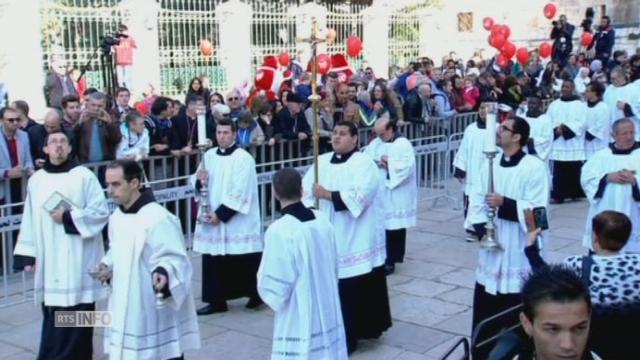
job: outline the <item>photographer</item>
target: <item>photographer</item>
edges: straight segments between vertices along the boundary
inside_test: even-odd
[[[550,39],[554,40],[552,53],[553,55],[552,60],[559,63],[563,67],[565,66],[573,47],[572,42],[572,36],[576,27],[566,22],[566,16],[562,15],[559,21],[552,21],[553,27],[550,35]]]
[[[85,109],[81,114],[79,119],[74,128],[76,143],[74,147],[77,149],[78,160],[83,163],[90,162],[96,162],[115,159],[116,151],[122,136],[117,122],[113,120],[109,113],[106,110],[107,98],[102,92],[96,92],[88,95]]]

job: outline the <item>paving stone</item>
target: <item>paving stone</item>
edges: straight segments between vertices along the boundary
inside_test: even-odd
[[[425,279],[433,279],[455,270],[456,270],[456,267],[452,266],[434,263],[427,263],[422,261],[406,260],[405,263],[396,266],[396,274],[417,277]]]
[[[404,351],[401,349],[385,345],[378,340],[361,340],[358,344],[358,348],[350,357],[351,360],[383,360],[394,359]]]
[[[473,290],[468,288],[463,287],[459,287],[451,291],[439,295],[436,297],[445,301],[458,304],[465,305],[471,307],[473,302]]]
[[[468,306],[467,310],[454,316],[447,319],[433,326],[433,328],[463,336],[471,336],[472,313],[472,309]]]
[[[462,305],[447,303],[441,300],[425,298],[406,294],[402,294],[390,299],[393,318],[410,323],[423,326],[429,326],[434,325],[467,309],[467,307]]]
[[[392,328],[387,331],[382,339],[383,343],[389,346],[395,347],[419,353],[422,353],[436,346],[450,338],[451,334],[440,331],[430,328],[396,320],[393,324]]]
[[[440,277],[439,281],[446,283],[473,289],[475,285],[475,271],[470,269],[460,269],[455,271],[448,273]]]
[[[455,288],[455,286],[422,279],[413,279],[413,280],[403,283],[393,287],[393,289],[401,292],[413,295],[424,297],[434,297],[440,294],[451,290]]]

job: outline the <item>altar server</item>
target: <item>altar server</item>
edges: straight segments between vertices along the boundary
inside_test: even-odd
[[[70,157],[71,148],[67,134],[61,131],[55,131],[47,135],[43,149],[48,158],[43,167],[29,179],[20,230],[14,254],[19,256],[17,260],[28,272],[35,269],[34,284],[34,298],[37,304],[42,304],[43,321],[38,359],[91,359],[93,329],[89,327],[55,327],[56,311],[94,311],[96,301],[104,295],[102,288],[89,274],[104,254],[104,247],[101,233],[108,220],[109,214],[105,197],[99,182],[93,172]]]
[[[275,174],[272,181],[276,199],[280,201],[283,216],[269,227],[265,235],[265,246],[258,276],[258,289],[262,298],[275,312],[273,341],[271,360],[344,360],[348,359],[338,288],[338,269],[335,230],[324,214],[306,208],[301,201],[302,192],[301,175],[293,168],[284,168]]]
[[[586,106],[575,93],[575,83],[571,80],[564,80],[561,89],[561,97],[550,104],[547,113],[551,120],[554,131],[554,138],[550,158],[553,162],[553,183],[551,196],[555,203],[562,203],[566,198],[577,199],[584,197],[580,184],[580,169],[586,158],[585,150]]]
[[[387,275],[395,272],[395,263],[403,263],[406,246],[406,229],[416,225],[417,198],[417,187],[415,153],[410,141],[399,135],[396,122],[390,119],[388,113],[376,121],[374,128],[377,137],[364,149],[364,153],[370,156],[376,163],[384,183],[378,195],[383,207],[383,217],[385,225],[386,245],[386,255],[385,268]]]
[[[181,359],[185,350],[200,348],[199,330],[193,296],[191,294],[191,279],[192,269],[180,223],[177,217],[167,211],[164,206],[157,203],[150,188],[142,188],[143,170],[134,160],[119,160],[107,165],[106,180],[109,195],[119,205],[110,218],[108,227],[110,248],[98,267],[98,280],[109,283],[111,287],[108,309],[111,313],[111,326],[105,329],[104,343],[105,351],[111,360],[126,359]]]
[[[207,182],[209,212],[204,214],[198,211],[198,217],[202,220],[196,225],[194,237],[194,251],[202,253],[202,301],[208,305],[198,310],[199,316],[228,311],[226,300],[243,297],[249,297],[246,308],[255,308],[263,304],[256,289],[256,275],[260,262],[263,245],[261,234],[261,226],[256,167],[253,157],[235,143],[236,135],[236,124],[229,120],[220,120],[216,127],[216,138],[218,146],[207,151],[196,173],[191,180],[197,191],[201,191],[203,182]]]
[[[358,150],[358,131],[352,122],[339,122],[334,128],[332,139],[333,152],[320,155],[318,160],[319,170],[319,184],[314,184],[313,166],[305,175],[303,181],[303,201],[306,206],[313,206],[316,199],[319,199],[319,210],[328,217],[335,228],[338,256],[339,290],[348,350],[351,354],[356,348],[358,339],[377,338],[391,326],[391,320],[384,264],[386,253],[381,204],[376,198],[382,183],[377,167],[372,159]]]

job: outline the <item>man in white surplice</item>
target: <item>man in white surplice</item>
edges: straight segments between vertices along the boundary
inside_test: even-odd
[[[542,102],[539,96],[533,96],[528,99],[527,106],[527,110],[525,115],[523,118],[530,124],[530,138],[527,145],[524,149],[528,154],[535,155],[544,162],[548,170],[548,166],[547,166],[553,142],[553,130],[551,120],[547,114],[542,111]]]
[[[111,288],[108,308],[112,317],[111,326],[105,329],[104,346],[110,360],[125,359],[181,359],[185,350],[196,349],[200,346],[199,330],[194,302],[191,292],[191,278],[192,270],[179,220],[156,201],[150,188],[142,189],[143,169],[133,160],[117,160],[107,166],[106,181],[109,194],[119,206],[110,217],[108,230],[110,247],[97,269],[97,279],[103,282],[110,282]]]
[[[615,142],[595,154],[583,167],[581,181],[585,192],[591,204],[586,223],[586,229],[583,239],[583,246],[592,249],[592,218],[599,213],[606,210],[613,210],[621,212],[629,216],[633,225],[631,236],[623,249],[624,252],[640,252],[640,192],[638,186],[640,178],[640,143],[635,142],[635,126],[630,119],[624,118],[614,122],[613,133]]]
[[[587,103],[586,114],[586,118],[585,151],[587,160],[598,151],[607,147],[611,136],[611,124],[609,120],[609,108],[607,104],[601,100],[605,90],[604,86],[598,82],[593,82],[587,86],[585,95]]]
[[[226,300],[242,297],[249,297],[246,308],[256,308],[262,304],[256,288],[256,274],[259,266],[263,244],[261,236],[261,223],[258,196],[256,165],[252,155],[236,145],[236,123],[223,119],[216,124],[216,139],[219,146],[207,151],[196,173],[190,178],[193,185],[199,192],[203,183],[207,182],[209,214],[201,214],[201,207],[198,211],[198,217],[202,220],[196,224],[194,236],[194,251],[202,253],[202,301],[208,305],[198,310],[199,316],[228,311]]]
[[[610,123],[613,124],[616,120],[627,117],[631,118],[634,124],[636,132],[636,141],[640,140],[640,125],[638,121],[639,114],[637,114],[638,108],[638,83],[629,83],[625,71],[622,67],[615,67],[610,74],[611,84],[606,89],[602,100],[608,105],[610,112]]]
[[[306,206],[313,206],[319,198],[319,210],[327,216],[335,228],[338,256],[339,290],[348,350],[351,354],[356,348],[358,339],[369,338],[377,338],[391,326],[391,320],[387,287],[384,266],[386,254],[381,204],[376,197],[382,183],[377,167],[371,158],[358,151],[358,131],[352,122],[339,122],[334,128],[332,139],[333,152],[323,154],[318,158],[319,178],[318,184],[314,184],[314,172],[312,166],[303,179],[303,201]]]
[[[585,118],[586,106],[575,94],[575,83],[571,80],[567,79],[562,82],[561,97],[550,104],[547,113],[551,120],[554,131],[554,138],[550,158],[553,162],[552,187],[551,198],[557,203],[562,203],[566,198],[577,199],[584,197],[580,184],[580,170],[586,158],[585,149],[585,137],[586,123]]]
[[[535,156],[524,153],[523,148],[528,142],[530,127],[525,119],[518,117],[504,121],[500,128],[499,140],[503,151],[502,155],[496,158],[493,169],[495,182],[493,193],[479,192],[470,197],[471,204],[484,200],[487,206],[497,208],[495,223],[497,229],[496,237],[502,249],[491,249],[481,248],[479,254],[479,263],[476,272],[476,281],[473,306],[473,329],[481,321],[500,312],[517,305],[521,302],[519,293],[524,280],[532,270],[523,250],[527,244],[527,235],[524,214],[524,209],[544,208],[548,205],[549,193],[548,178],[544,163]],[[496,322],[496,331],[504,325],[517,321],[517,316],[511,319],[504,319],[505,323]],[[486,175],[478,189],[488,189]],[[487,355],[481,353],[473,358],[485,359]]]
[[[406,229],[416,225],[417,198],[417,187],[415,153],[410,141],[398,135],[396,122],[390,119],[388,113],[377,120],[374,129],[377,135],[363,151],[376,162],[383,182],[383,186],[378,195],[383,205],[386,237],[386,254],[385,269],[387,274],[393,273],[395,269],[395,263],[403,262],[406,246]]]
[[[273,177],[273,187],[275,196],[280,202],[283,216],[270,225],[265,234],[265,246],[261,263],[258,273],[258,290],[261,297],[275,312],[273,341],[271,360],[344,360],[348,358],[338,290],[338,272],[337,253],[334,228],[324,214],[306,208],[301,202],[302,191],[301,176],[295,169],[287,168],[278,171]]]
[[[466,127],[462,140],[454,158],[453,164],[454,168],[454,177],[464,184],[463,198],[464,204],[464,215],[465,219],[464,226],[468,234],[467,241],[472,242],[480,239],[484,233],[484,220],[472,220],[473,216],[469,218],[469,196],[475,186],[479,186],[480,178],[486,176],[488,169],[488,162],[487,158],[483,152],[488,135],[486,129],[486,117],[487,115],[486,106],[483,102],[478,109],[478,117],[475,122]]]
[[[95,301],[104,295],[101,287],[88,273],[105,253],[101,232],[108,220],[109,212],[104,194],[96,175],[69,156],[71,148],[67,134],[59,130],[47,135],[43,149],[48,156],[44,166],[29,179],[19,236],[14,252],[23,263],[25,270],[31,271],[35,266],[34,287],[34,296],[36,303],[42,303],[44,317],[38,358],[75,359],[90,359],[92,355],[92,328],[55,327],[55,311],[95,311]]]

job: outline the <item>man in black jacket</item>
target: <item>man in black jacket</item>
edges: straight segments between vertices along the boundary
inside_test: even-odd
[[[432,91],[430,83],[423,83],[417,86],[409,92],[403,106],[403,111],[406,121],[416,124],[423,123],[433,114],[433,106],[431,105],[430,98]]]
[[[300,140],[301,142],[303,155],[309,148],[309,140],[312,131],[304,115],[303,109],[304,100],[297,94],[291,92],[287,94],[287,106],[276,114],[274,125],[274,135],[278,138],[289,140]]]
[[[600,24],[594,37],[592,44],[588,48],[590,51],[595,45],[595,58],[601,60],[603,65],[607,65],[615,42],[615,31],[611,25],[610,17],[604,15],[601,19]]]

